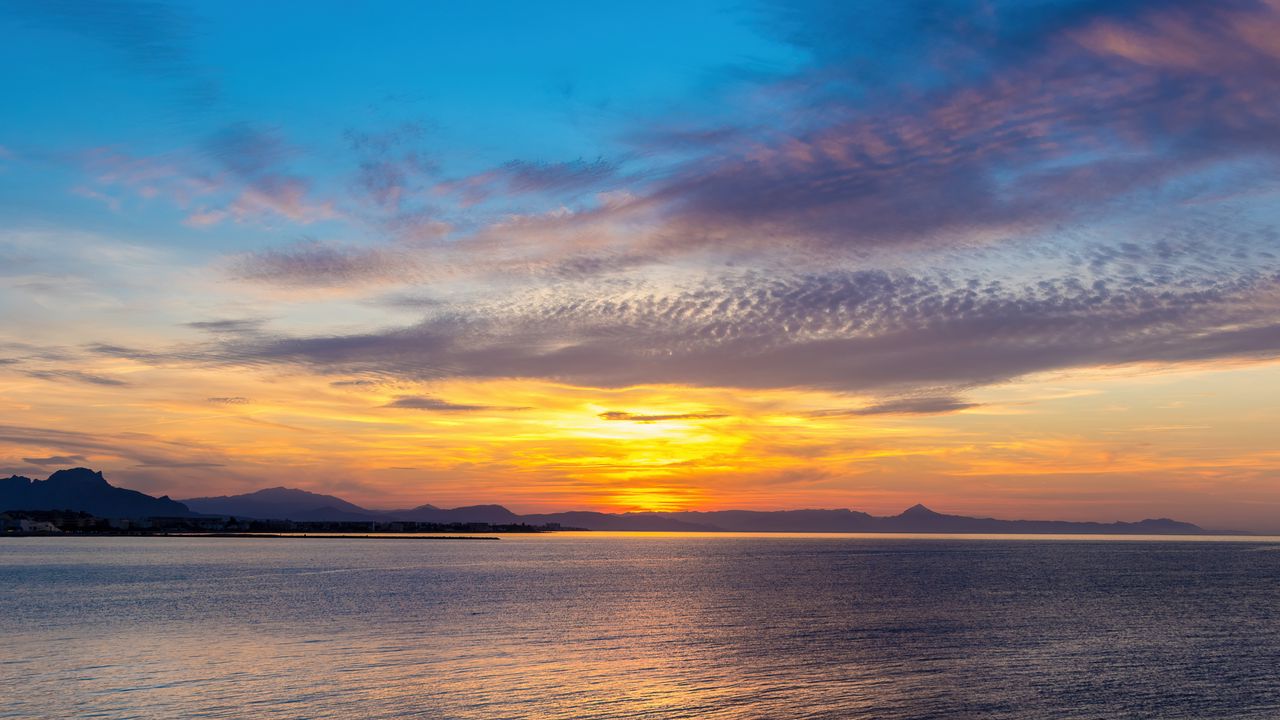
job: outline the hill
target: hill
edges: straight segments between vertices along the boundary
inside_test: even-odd
[[[192,498],[181,501],[195,512],[213,515],[225,515],[261,519],[286,519],[302,521],[321,520],[343,521],[376,520],[386,519],[382,513],[368,510],[335,496],[315,493],[303,490],[283,487],[274,487],[240,495]]]
[[[43,481],[16,475],[6,479],[0,479],[0,510],[69,510],[86,512],[98,517],[109,518],[135,518],[161,516],[187,516],[193,514],[187,506],[164,496],[157,498],[137,491],[109,485],[101,473],[85,468],[73,468],[55,472]]]

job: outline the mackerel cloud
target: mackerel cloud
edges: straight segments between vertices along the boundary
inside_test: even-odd
[[[694,124],[658,115],[631,131],[626,157],[551,161],[514,159],[466,177],[434,178],[430,160],[404,148],[421,129],[349,136],[362,158],[351,185],[361,194],[374,242],[356,245],[310,240],[235,256],[230,266],[237,280],[288,288],[370,287],[400,298],[430,296],[437,286],[470,279],[465,299],[424,302],[419,321],[335,334],[229,333],[165,354],[173,362],[300,366],[337,376],[408,379],[533,377],[597,387],[663,383],[752,387],[806,387],[931,397],[1039,371],[1098,365],[1274,356],[1280,347],[1277,240],[1271,204],[1280,116],[1280,2],[1087,2],[1056,4],[927,4],[865,17],[836,2],[766,7],[761,23],[812,60],[789,74],[739,73],[737,94],[760,100],[738,115]],[[233,126],[207,143],[208,154],[251,190],[269,191],[279,213],[329,207],[278,191],[286,181],[306,182],[273,167],[290,159],[287,145],[260,127]],[[904,47],[876,35],[917,38]]]

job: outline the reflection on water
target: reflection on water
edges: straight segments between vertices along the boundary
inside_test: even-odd
[[[1224,542],[1140,542],[874,537],[682,536],[638,537],[589,534],[520,537],[482,543],[341,539],[61,538],[3,539],[0,548],[0,717],[453,718],[917,718],[1277,717],[1280,701],[1280,544],[1253,539]]]

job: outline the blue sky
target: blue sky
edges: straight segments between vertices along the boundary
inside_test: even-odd
[[[5,173],[6,213],[28,222],[48,215],[46,209],[109,225],[129,222],[104,216],[83,199],[53,191],[84,178],[86,155],[98,151],[189,165],[192,172],[208,172],[201,151],[211,137],[236,125],[270,136],[281,145],[278,159],[329,192],[343,192],[357,161],[350,146],[349,134],[384,134],[412,127],[410,141],[439,178],[470,176],[514,159],[548,163],[629,157],[644,168],[624,138],[648,121],[673,112],[700,118],[724,111],[718,100],[741,67],[775,73],[795,65],[801,54],[754,31],[747,10],[723,3],[635,4],[585,14],[575,3],[490,3],[464,7],[435,4],[372,3],[355,12],[343,3],[199,3],[170,5],[126,2],[103,5],[68,3],[16,5],[4,20],[10,41],[0,51],[0,63],[22,71],[8,74],[3,91],[12,100],[2,128],[24,174]],[[134,233],[155,231],[144,222],[117,225]],[[169,207],[129,208],[162,218]]]

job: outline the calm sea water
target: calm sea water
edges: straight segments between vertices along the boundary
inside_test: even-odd
[[[736,536],[641,537],[569,534],[476,541],[142,538],[0,538],[0,717],[49,718],[1280,718],[1280,542],[1255,540],[1229,542]]]

